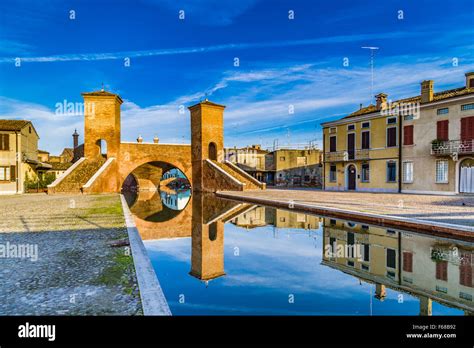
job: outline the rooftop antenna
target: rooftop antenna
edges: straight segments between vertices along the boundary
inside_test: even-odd
[[[360,47],[363,49],[369,49],[370,51],[370,58],[371,78],[371,86],[370,95],[369,104],[370,106],[373,97],[373,93],[374,77],[374,65],[375,51],[379,49],[379,47],[369,46]]]

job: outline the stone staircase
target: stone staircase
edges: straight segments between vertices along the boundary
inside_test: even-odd
[[[260,185],[256,183],[256,179],[252,180],[252,179],[248,177],[249,175],[245,173],[239,172],[241,171],[228,163],[223,163],[216,161],[212,161],[213,163],[223,170],[228,174],[233,177],[240,182],[244,184],[244,190],[256,190],[263,189],[265,185],[265,184],[260,183]]]
[[[58,178],[55,182],[48,186],[48,193],[80,193],[82,188],[89,180],[99,169],[105,162],[106,160],[102,158],[90,159],[86,158],[76,167],[69,173],[66,172],[63,177]]]

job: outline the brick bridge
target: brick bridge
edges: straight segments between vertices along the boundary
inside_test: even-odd
[[[223,118],[224,106],[205,100],[189,108],[191,120],[191,145],[171,144],[160,144],[156,138],[153,143],[144,143],[141,138],[134,143],[121,141],[121,115],[120,111],[122,100],[119,95],[102,90],[82,94],[84,99],[84,156],[77,161],[60,177],[48,187],[48,193],[95,193],[120,192],[127,178],[132,175],[141,190],[154,190],[158,188],[163,173],[172,168],[178,168],[188,177],[194,192],[214,192],[218,190],[235,190],[264,189],[265,185],[231,163],[223,160]]]

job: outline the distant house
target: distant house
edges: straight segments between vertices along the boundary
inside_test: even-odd
[[[260,145],[254,145],[242,148],[225,148],[225,159],[235,164],[260,181],[269,185],[284,186],[297,186],[322,187],[322,153],[319,149],[312,145],[305,146],[305,148],[297,149],[290,146],[286,147],[281,147],[270,151],[262,149]]]
[[[51,165],[41,161],[42,157],[39,156],[38,147],[39,136],[31,121],[25,120],[0,120],[0,194],[12,194],[25,192],[25,181],[34,180],[38,180],[37,174],[39,170],[46,170],[51,169]]]

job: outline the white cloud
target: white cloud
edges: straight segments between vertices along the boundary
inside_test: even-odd
[[[86,61],[109,60],[122,59],[126,57],[131,58],[140,58],[158,56],[205,53],[212,52],[232,50],[240,50],[264,48],[273,48],[314,45],[351,42],[359,42],[378,39],[401,39],[399,38],[417,37],[430,34],[431,33],[408,32],[392,32],[388,33],[373,33],[353,35],[345,35],[324,37],[298,40],[288,40],[267,42],[245,43],[234,43],[197,47],[158,49],[134,51],[128,51],[101,53],[64,54],[58,55],[30,57],[20,57],[22,62],[33,63],[57,62],[76,61]],[[0,63],[14,63],[15,57],[4,57],[0,59]]]

